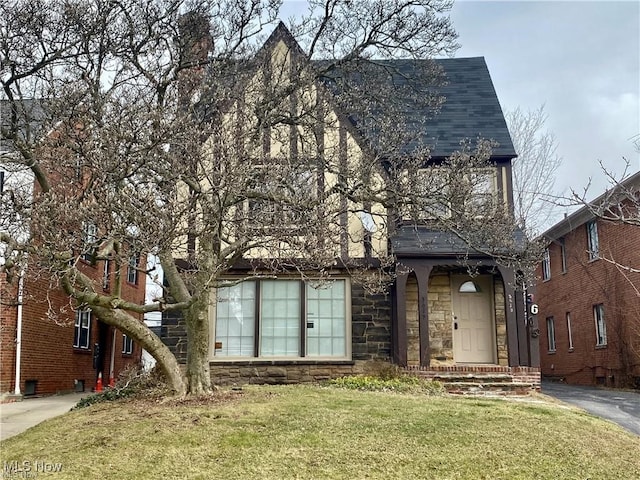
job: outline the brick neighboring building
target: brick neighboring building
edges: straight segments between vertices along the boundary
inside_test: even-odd
[[[573,384],[640,387],[640,273],[631,271],[623,267],[640,268],[640,226],[596,219],[589,208],[585,206],[555,225],[542,235],[549,243],[545,258],[539,267],[536,301],[539,306],[538,320],[540,332],[541,369],[543,376]],[[617,191],[634,192],[637,199],[640,182],[640,172],[623,182]],[[595,200],[592,205],[598,205],[617,192],[613,190]],[[635,209],[626,212],[638,220],[637,205]],[[622,266],[618,267],[611,260]]]
[[[9,283],[6,271],[0,273],[0,400],[9,395],[40,395],[74,391],[89,391],[95,388],[98,372],[102,372],[104,385],[108,385],[110,376],[116,377],[127,365],[140,363],[141,347],[116,329],[101,322],[87,309],[77,309],[75,303],[36,265],[28,264],[23,279],[19,281],[19,272],[15,269],[9,273],[14,276]],[[78,260],[80,270],[94,281],[97,293],[108,293],[117,280],[113,261],[95,261],[86,253]],[[145,274],[124,264],[121,269],[122,298],[143,304],[145,296]],[[31,184],[32,177],[17,179],[17,175],[9,166],[0,164],[0,195],[10,195],[24,184]],[[9,143],[1,142],[0,153],[10,155],[12,151]],[[25,233],[29,230],[29,225],[11,223]],[[3,101],[0,105],[2,112],[8,111],[9,105]],[[0,246],[0,265],[4,264],[4,250]],[[144,265],[145,257],[137,255],[138,265]],[[97,226],[92,226],[93,240],[97,239]],[[84,236],[87,231],[77,233]],[[38,186],[33,184],[35,193]]]

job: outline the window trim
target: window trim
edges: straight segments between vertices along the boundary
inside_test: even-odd
[[[127,283],[134,285],[138,285],[139,277],[138,273],[138,269],[140,262],[140,253],[133,253],[129,258],[127,264]]]
[[[541,261],[542,277],[543,281],[547,281],[551,279],[551,270],[550,251],[548,247],[544,251],[543,256],[542,263]]]
[[[299,319],[301,327],[299,338],[299,351],[301,355],[295,356],[260,356],[260,342],[262,326],[262,320],[260,315],[261,287],[261,280],[274,280],[272,279],[251,279],[246,281],[256,282],[255,295],[253,355],[249,356],[219,356],[215,354],[216,350],[217,303],[216,290],[212,291],[211,311],[210,316],[211,321],[210,334],[213,340],[210,344],[209,360],[213,362],[221,362],[276,363],[280,364],[289,362],[302,363],[342,363],[352,361],[352,288],[350,276],[331,276],[329,280],[339,280],[344,281],[345,295],[345,356],[307,356],[307,337],[306,333],[307,313],[307,298],[306,293],[301,299],[301,315]],[[314,277],[303,280],[299,277],[293,276],[278,276],[275,280],[297,280],[300,284],[301,292],[306,290],[306,286],[309,281],[315,281]],[[234,278],[225,278],[225,280],[234,280]]]
[[[572,332],[571,316],[570,312],[566,312],[565,317],[567,329],[568,341],[568,349],[570,352],[574,351],[574,348]]]
[[[553,316],[548,316],[550,317],[546,317],[547,337],[547,341],[548,353],[555,353],[557,347],[556,343],[555,328],[555,321]]]
[[[89,350],[91,343],[91,309],[78,309],[76,312],[74,324],[74,332],[73,349]],[[86,329],[86,345],[81,345],[82,331]],[[86,325],[83,325],[86,321]]]
[[[567,267],[566,246],[566,242],[564,237],[562,238],[561,238],[559,242],[560,246],[561,264],[561,273],[567,273]]]
[[[588,249],[589,261],[594,261],[599,259],[599,242],[597,224],[597,220],[592,220],[586,223],[587,239],[587,245]]]
[[[88,245],[97,243],[98,237],[98,230],[97,225],[93,222],[82,222],[82,251],[80,256],[81,260],[95,266],[96,258],[96,251],[97,247],[94,244],[89,250]]]
[[[604,314],[604,303],[600,303],[593,305],[593,311],[595,324],[596,342],[596,347],[607,347],[607,339],[606,322]]]
[[[124,333],[122,333],[122,339],[123,337],[122,346],[122,352],[120,352],[124,355],[131,355],[133,354],[134,346],[134,342],[133,338],[130,337]]]

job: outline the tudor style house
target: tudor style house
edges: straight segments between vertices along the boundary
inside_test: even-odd
[[[38,270],[38,266],[28,263],[23,271],[1,272],[0,277],[0,399],[26,396],[90,391],[95,388],[100,373],[105,387],[128,366],[140,364],[141,348],[131,338],[96,318],[89,309],[76,306],[60,287],[52,286],[51,279]],[[113,290],[118,278],[114,262],[94,259],[92,249],[78,255],[78,268],[95,283],[97,291],[107,293]],[[3,209],[10,196],[37,190],[33,176],[23,171],[17,171],[13,163],[0,161],[0,205]],[[124,265],[120,276],[122,297],[140,303],[144,301],[146,276],[138,269],[145,260],[143,256],[132,254],[129,265]],[[17,217],[12,219],[5,215],[2,219],[2,227],[28,235],[31,227]],[[82,227],[82,241],[88,245],[98,241],[99,229],[95,223],[85,223]],[[11,143],[3,140],[0,146],[0,159],[6,159],[13,154]],[[9,119],[9,103],[4,101],[0,103],[0,119]],[[37,102],[23,102],[24,108],[32,108]],[[3,264],[5,252],[0,244],[0,258]]]
[[[640,386],[640,272],[640,231],[637,200],[640,187],[640,173],[636,173],[586,206],[568,216],[542,234],[548,245],[538,271],[539,280],[536,297],[541,335],[541,369],[543,377],[575,384],[612,386],[610,387]],[[625,212],[631,222],[607,221],[620,212]],[[595,217],[593,211],[606,205],[602,216]],[[633,203],[627,198],[636,198]]]
[[[497,263],[493,257],[470,247],[457,236],[425,222],[406,221],[376,203],[366,206],[367,217],[356,208],[342,210],[338,220],[347,233],[341,236],[336,255],[338,261],[330,272],[294,274],[250,278],[254,271],[241,262],[227,272],[230,279],[246,280],[217,290],[211,300],[210,364],[213,383],[259,382],[286,383],[324,379],[363,371],[368,361],[387,362],[433,377],[450,375],[507,377],[514,382],[529,382],[529,387],[539,385],[538,342],[525,315],[525,293],[518,288],[514,271]],[[467,140],[488,139],[496,141],[490,161],[477,175],[482,177],[480,194],[496,199],[508,211],[512,210],[511,160],[517,157],[484,58],[458,58],[435,61],[444,73],[445,81],[437,90],[446,99],[438,112],[407,110],[414,141],[428,146],[431,166],[441,164]],[[313,129],[325,171],[320,188],[331,188],[335,172],[374,154],[379,128],[360,128],[358,116],[344,115],[330,94],[341,91],[330,82],[316,86],[313,94],[329,96],[325,122]],[[396,259],[390,268],[395,279],[387,293],[371,293],[341,265],[374,263],[383,256]],[[265,129],[259,148],[264,156],[296,156],[300,150],[300,126],[286,124],[285,130]],[[280,24],[262,49],[278,61],[308,60],[284,25]],[[164,312],[161,337],[182,362],[186,360],[186,335],[180,314]],[[411,61],[389,60],[387,64],[404,73],[411,68]],[[268,257],[274,253],[265,248],[246,255],[246,260]],[[390,181],[382,172],[372,182]],[[288,69],[274,67],[270,70],[281,72]]]

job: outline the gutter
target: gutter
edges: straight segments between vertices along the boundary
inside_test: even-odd
[[[24,280],[25,270],[21,269],[19,277],[17,301],[18,302],[17,311],[16,341],[15,342],[16,346],[15,369],[15,384],[14,395],[21,395],[20,387],[21,365],[21,354],[22,332],[23,308],[23,300]]]

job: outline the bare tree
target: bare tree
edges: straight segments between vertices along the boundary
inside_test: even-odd
[[[562,159],[556,154],[557,146],[555,136],[544,129],[547,116],[542,106],[536,110],[522,111],[519,107],[506,113],[506,119],[515,149],[518,155],[513,164],[514,215],[521,226],[530,236],[536,236],[549,221],[558,193],[555,189],[555,174],[561,165]]]
[[[170,0],[47,2],[20,0],[0,6],[0,51],[3,94],[9,105],[9,121],[2,127],[2,139],[12,144],[12,153],[3,155],[2,162],[25,168],[36,178],[34,194],[19,202],[17,196],[3,195],[3,209],[29,222],[29,237],[19,238],[3,228],[0,238],[11,261],[2,268],[8,272],[29,255],[29,269],[42,268],[79,304],[89,306],[99,318],[135,339],[157,360],[176,392],[197,394],[210,391],[208,311],[212,290],[230,284],[224,274],[240,261],[250,264],[249,275],[271,276],[280,272],[326,272],[339,266],[366,283],[375,257],[380,273],[393,264],[385,240],[394,227],[387,212],[405,215],[428,208],[440,186],[420,192],[410,180],[428,163],[428,146],[417,144],[409,156],[404,149],[416,132],[405,124],[405,104],[420,102],[436,113],[443,98],[419,87],[427,78],[438,84],[438,70],[428,58],[453,51],[456,37],[446,13],[452,4],[438,0],[359,1],[356,13],[347,0],[311,1],[309,14],[291,28],[302,47],[285,50],[263,48],[265,27],[276,24],[278,1],[243,1],[189,2]],[[512,262],[522,260],[522,249],[498,240],[513,238],[510,219],[503,206],[466,202],[475,185],[471,174],[451,188],[449,205],[460,205],[464,214],[453,227],[449,215],[441,215],[444,226],[460,233],[465,239]],[[81,257],[91,252],[95,261],[111,260],[121,273],[133,252],[156,253],[166,276],[165,296],[143,306],[125,300],[120,289],[105,293],[83,272]],[[186,378],[168,347],[131,314],[179,309],[185,317],[188,341]],[[358,152],[343,143],[327,140],[342,127],[336,107],[377,140]],[[451,158],[449,171],[463,174],[487,163],[491,144],[482,142]],[[499,217],[504,228],[487,242],[485,225],[474,211],[476,207]],[[369,245],[364,261],[351,261],[340,249],[351,239]],[[388,59],[401,55],[415,59],[411,75],[396,71]],[[344,222],[345,214],[362,214],[363,227],[356,230]],[[21,107],[28,98],[39,98],[37,119]],[[82,235],[84,225],[96,225],[96,235]],[[347,150],[349,162],[340,162],[338,152]],[[362,84],[363,75],[380,81]]]

